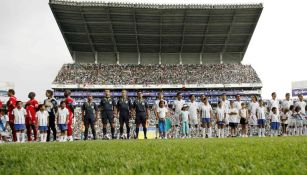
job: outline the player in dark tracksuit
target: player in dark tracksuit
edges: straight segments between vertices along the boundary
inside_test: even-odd
[[[127,92],[128,91],[124,90],[122,92],[122,97],[118,100],[117,105],[117,116],[119,116],[120,128],[120,138],[123,139],[123,127],[125,123],[127,130],[127,139],[131,138],[130,137],[130,130],[129,121],[131,117],[130,112],[132,105],[130,99],[129,100],[127,96]]]
[[[83,104],[82,107],[82,120],[84,123],[85,128],[84,135],[84,140],[87,140],[88,138],[88,131],[90,125],[92,132],[94,141],[95,139],[96,141],[96,137],[95,122],[97,120],[98,116],[98,109],[97,105],[93,102],[93,98],[92,95],[88,95],[88,101]]]
[[[143,92],[139,91],[137,93],[137,99],[134,101],[133,106],[135,111],[136,117],[136,135],[135,139],[137,139],[138,138],[139,128],[141,124],[142,124],[144,135],[144,139],[147,139],[147,128],[146,123],[148,119],[149,113],[149,109],[147,101],[142,97],[142,93]]]
[[[53,91],[51,90],[46,90],[46,95],[47,99],[44,102],[44,104],[47,110],[49,115],[48,120],[48,125],[47,138],[47,142],[51,141],[50,140],[50,135],[52,129],[53,135],[53,141],[56,141],[57,138],[56,137],[57,134],[55,122],[55,115],[57,112],[57,102],[53,97]]]
[[[100,105],[101,111],[101,115],[103,126],[103,137],[106,138],[107,129],[107,123],[109,122],[111,126],[111,129],[112,139],[115,139],[115,128],[114,119],[115,109],[116,103],[113,98],[111,98],[110,90],[105,90],[105,97],[101,100]]]

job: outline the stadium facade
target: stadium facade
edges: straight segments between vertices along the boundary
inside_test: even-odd
[[[250,95],[260,96],[262,84],[256,72],[251,68],[256,77],[257,81],[238,81],[235,77],[233,82],[211,81],[190,82],[186,80],[179,83],[163,83],[159,82],[143,83],[132,83],[121,83],[110,77],[108,83],[102,81],[90,82],[74,80],[65,82],[65,74],[71,78],[74,74],[76,79],[83,79],[79,75],[85,75],[87,70],[91,76],[98,74],[90,74],[90,70],[79,69],[80,65],[96,65],[98,73],[101,65],[124,66],[128,65],[143,66],[161,65],[155,69],[162,69],[164,65],[182,65],[181,69],[186,69],[193,64],[202,66],[213,65],[213,69],[219,65],[240,65],[243,59],[263,9],[263,4],[258,4],[202,5],[166,5],[158,4],[82,2],[55,0],[50,0],[49,4],[73,60],[75,64],[63,66],[52,86],[55,91],[55,96],[60,99],[65,89],[69,89],[73,91],[72,95],[81,102],[88,93],[92,93],[97,100],[104,95],[103,89],[111,89],[114,96],[120,96],[121,89],[129,89],[128,95],[132,97],[136,96],[135,89],[144,89],[144,95],[151,100],[155,99],[158,91],[163,90],[167,99],[171,101],[178,91],[183,91],[185,97],[191,94],[198,96],[205,94],[210,97],[211,102],[216,103],[220,94],[225,93],[232,98],[237,94],[243,95],[243,100],[249,100]],[[241,70],[230,70],[237,76]],[[67,70],[68,66],[75,68]],[[186,76],[181,79],[188,79]]]

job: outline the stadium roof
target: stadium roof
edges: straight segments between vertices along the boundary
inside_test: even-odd
[[[214,5],[191,5],[187,4],[177,5],[147,4],[115,3],[93,2],[82,2],[55,0],[50,0],[49,4],[69,50],[72,56],[75,61],[86,62],[94,61],[112,63],[112,59],[119,63],[119,56],[124,57],[129,64],[129,59],[133,62],[135,57],[137,63],[143,62],[157,63],[151,59],[156,59],[160,63],[163,56],[171,62],[178,60],[182,63],[186,57],[191,59],[195,58],[196,62],[215,60],[214,62],[220,62],[223,56],[226,62],[241,62],[248,46],[263,8],[263,4],[248,4]],[[209,58],[207,60],[201,57]],[[120,60],[121,63],[126,61]],[[170,56],[173,54],[177,56]]]

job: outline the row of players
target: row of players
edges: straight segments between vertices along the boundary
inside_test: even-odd
[[[173,104],[174,115],[172,123],[174,132],[174,137],[178,137],[179,133],[189,137],[189,128],[199,131],[199,117],[201,120],[202,136],[212,137],[212,120],[215,120],[218,126],[218,137],[231,136],[236,137],[237,133],[236,129],[240,123],[242,130],[241,137],[247,137],[247,125],[250,124],[252,134],[258,125],[258,132],[260,137],[265,135],[265,120],[269,119],[271,126],[271,135],[276,135],[279,129],[280,122],[282,124],[283,135],[288,133],[287,128],[289,128],[291,133],[303,134],[307,134],[306,127],[306,117],[305,112],[306,104],[303,99],[303,95],[299,95],[299,101],[294,104],[290,99],[290,95],[286,93],[286,98],[280,107],[279,102],[276,98],[276,93],[272,93],[272,98],[265,107],[262,100],[257,101],[256,96],[252,96],[252,100],[248,107],[245,103],[241,103],[239,94],[234,102],[226,100],[226,95],[222,95],[217,108],[214,112],[206,97],[203,95],[200,103],[196,103],[194,94],[190,96],[190,101],[186,103],[179,92],[176,99]],[[7,102],[8,110],[8,124],[11,128],[14,141],[24,141],[25,136],[23,132],[26,128],[28,141],[32,141],[32,129],[34,132],[34,140],[37,140],[37,127],[40,131],[41,141],[50,140],[50,133],[53,132],[53,138],[56,139],[56,122],[61,132],[60,141],[73,140],[72,133],[72,120],[74,111],[73,100],[70,96],[70,91],[66,91],[64,95],[65,99],[60,104],[59,108],[51,90],[46,91],[47,98],[44,103],[39,105],[33,92],[29,93],[30,100],[27,102],[24,110],[22,103],[16,99],[14,90],[8,90],[9,101]],[[137,99],[132,103],[126,95],[126,91],[122,91],[122,97],[116,102],[110,95],[110,90],[105,90],[106,96],[102,99],[99,108],[93,101],[93,97],[89,95],[88,100],[82,106],[82,118],[85,128],[84,139],[86,140],[88,136],[88,130],[91,126],[94,140],[96,137],[95,124],[100,112],[103,125],[103,134],[106,138],[107,130],[107,123],[111,124],[111,132],[112,138],[115,138],[114,134],[115,132],[114,117],[118,117],[120,122],[120,135],[123,136],[123,126],[126,125],[128,139],[130,133],[129,120],[133,115],[136,123],[135,138],[138,138],[139,127],[142,125],[145,139],[147,131],[147,122],[149,114],[149,106],[144,98],[143,100],[141,90],[137,94]],[[167,138],[165,118],[170,116],[167,103],[163,98],[163,94],[159,92],[158,99],[155,103],[154,110],[156,117],[156,134],[163,138]],[[2,120],[2,130],[5,130],[3,123],[7,123]],[[227,132],[230,127],[230,134]]]

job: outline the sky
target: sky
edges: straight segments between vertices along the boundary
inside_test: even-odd
[[[43,100],[45,90],[50,88],[52,82],[63,64],[73,62],[62,36],[51,11],[48,5],[48,0],[0,0],[0,82],[7,81],[15,83],[16,96],[22,100],[27,100],[27,96],[28,92],[32,91],[36,92],[38,100]],[[283,98],[285,93],[291,91],[291,81],[307,80],[306,73],[307,59],[305,52],[307,48],[307,12],[306,8],[307,4],[307,0],[281,0],[277,1],[269,0],[256,1],[244,0],[176,0],[176,3],[203,4],[248,3],[264,3],[264,9],[248,48],[242,63],[252,65],[258,74],[263,83],[262,98],[270,98],[271,92],[276,91],[279,99]],[[130,0],[120,1],[114,0],[111,2],[139,2],[168,4],[175,3],[171,0]]]

